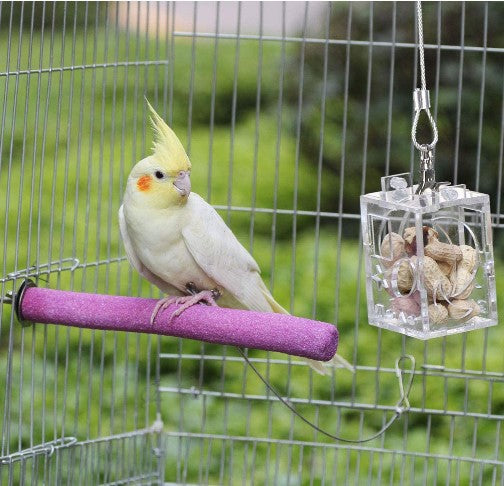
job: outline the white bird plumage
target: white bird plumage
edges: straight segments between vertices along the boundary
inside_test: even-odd
[[[263,282],[258,264],[241,244],[216,211],[197,194],[191,192],[188,177],[191,165],[185,151],[174,133],[149,104],[155,135],[154,154],[137,163],[129,176],[122,206],[119,211],[119,226],[129,263],[145,278],[169,295],[185,295],[187,283],[192,282],[198,289],[205,290],[217,289],[220,293],[219,304],[226,307],[240,308],[263,312],[288,313],[275,300]],[[321,362],[306,360],[317,372],[324,374],[328,371]],[[338,362],[353,370],[350,364],[340,357],[335,357]]]

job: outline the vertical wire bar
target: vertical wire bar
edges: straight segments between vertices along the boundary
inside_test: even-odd
[[[115,155],[116,115],[117,84],[118,72],[117,63],[119,59],[119,54],[118,50],[119,38],[118,13],[120,6],[116,3],[114,26],[115,33],[114,38],[115,47],[113,57],[115,65],[112,74],[113,81],[112,96],[111,131],[110,135],[109,174],[107,224],[107,260],[110,260],[111,256],[112,224],[112,215],[114,179],[115,169],[114,165]],[[125,387],[128,382],[128,361],[129,353],[127,337],[125,335],[124,372],[124,381]],[[106,67],[103,74],[102,97],[102,132],[105,128],[104,125],[105,115]],[[109,11],[107,5],[106,18],[105,42],[108,50]],[[123,400],[122,421],[121,431],[126,431],[125,416],[126,400]],[[106,269],[106,278],[105,287],[107,291],[109,290],[110,266],[108,263]],[[118,294],[120,290],[120,279],[115,283]],[[113,414],[110,428],[112,433],[114,429]],[[104,57],[106,63],[108,60],[107,53],[107,49]],[[113,402],[116,395],[112,394]],[[114,403],[112,403],[112,410],[114,410]],[[124,451],[121,457],[124,459]],[[114,386],[115,388],[115,381],[113,381]]]
[[[313,282],[312,305],[312,319],[315,319],[317,310],[318,286],[319,259],[320,247],[320,219],[321,203],[322,183],[323,163],[324,145],[325,127],[326,105],[327,94],[328,62],[328,56],[330,31],[331,9],[331,4],[328,2],[326,15],[325,36],[323,62],[323,74],[321,98],[320,117],[319,144],[319,149],[317,167],[317,186],[316,209],[315,230],[314,253],[314,269]]]
[[[126,63],[124,68],[123,85],[123,92],[121,114],[121,128],[119,156],[119,184],[120,190],[118,203],[121,204],[124,185],[125,161],[125,145],[127,125],[127,105],[129,81],[128,83],[129,68],[128,70],[130,51],[130,8],[131,4],[128,2],[125,7],[126,11],[126,27],[125,31],[120,37],[124,36],[125,50],[124,56]],[[125,349],[128,350],[125,354],[125,380],[123,386],[123,399],[122,422],[123,431],[127,428],[127,405],[128,403],[127,396],[129,380],[129,333],[125,334]],[[132,272],[128,264],[128,295],[132,295],[131,282],[132,276]],[[122,280],[121,275],[121,265],[118,265],[117,272],[117,283],[119,289]],[[119,254],[122,257],[124,248],[121,244]],[[116,8],[118,11],[122,4],[117,2]],[[116,78],[114,75],[114,91],[116,84]],[[127,452],[126,455],[125,464],[128,464],[127,459]]]
[[[246,482],[248,465],[249,445],[247,441],[244,445],[243,461],[243,465],[242,484],[246,484]],[[247,411],[245,425],[245,436],[250,437],[251,433],[250,429],[251,419],[252,405],[251,401],[247,401]]]
[[[303,105],[305,66],[305,58],[308,16],[309,10],[309,2],[305,2],[304,9],[304,16],[302,32],[302,39],[300,48],[299,75],[297,101],[296,130],[296,139],[293,196],[292,221],[291,269],[290,276],[290,298],[289,307],[290,313],[294,313],[295,299],[296,271],[297,245],[297,217],[298,197],[299,175],[299,170],[301,151],[301,134]],[[312,375],[311,368],[309,368],[309,378],[310,394],[312,389]],[[269,374],[269,355],[268,353],[267,373]],[[269,389],[267,393],[269,397]]]
[[[379,462],[378,479],[378,483],[381,483],[382,474],[383,468],[383,460],[384,456],[382,452],[380,455],[379,453]],[[381,438],[380,436],[380,441],[381,449],[385,449],[385,434],[382,434]],[[382,427],[386,424],[387,418],[385,410],[382,414]],[[391,479],[394,472],[395,465],[394,463],[394,467],[392,468],[391,475]],[[396,457],[394,454],[393,459],[395,462]]]
[[[458,81],[457,104],[456,139],[454,162],[454,184],[457,184],[458,178],[459,150],[460,150],[461,128],[462,93],[463,85],[464,50],[463,50],[465,39],[465,4],[462,2],[461,9],[461,38],[460,45],[461,47],[459,63],[459,76]],[[467,345],[467,335],[465,332],[462,337],[461,358],[461,370],[464,371],[465,369]],[[467,399],[469,382],[466,378],[465,383],[465,393],[464,410],[467,410]]]
[[[430,449],[431,435],[432,415],[428,413],[427,417],[426,440],[426,444],[425,453],[429,455]],[[424,460],[423,477],[423,484],[429,484],[427,483],[428,475],[428,459]]]
[[[165,1],[167,2],[163,2],[164,8],[166,11],[166,22],[164,26],[164,36],[165,36],[163,61],[165,66],[164,71],[163,94],[163,118],[168,120],[168,83],[170,68],[170,30],[171,10],[170,1]]]
[[[251,254],[253,254],[254,240],[254,233],[257,193],[257,175],[260,129],[261,94],[263,61],[263,4],[261,1],[258,6],[259,8],[259,29],[258,52],[258,63],[257,67],[255,111],[255,125],[254,144],[253,169],[251,203],[249,230],[249,246]]]
[[[212,175],[213,153],[213,144],[215,120],[215,103],[217,88],[217,72],[219,48],[219,36],[220,14],[220,2],[216,2],[215,7],[215,25],[214,48],[212,75],[212,90],[210,102],[210,128],[208,148],[208,167],[207,190],[207,202],[211,205],[212,189]],[[200,346],[200,351],[201,357],[199,367],[199,375],[198,386],[200,390],[203,388],[203,381],[205,366],[205,344],[203,341]]]
[[[302,30],[302,39],[300,48],[299,75],[297,101],[296,132],[296,144],[295,155],[293,199],[292,228],[291,270],[290,289],[290,311],[292,314],[294,310],[295,294],[296,272],[297,220],[298,188],[299,182],[299,169],[300,155],[301,135],[303,104],[304,76],[305,70],[305,57],[308,13],[309,3],[305,2],[303,27]]]
[[[55,147],[53,163],[53,172],[51,194],[51,209],[49,231],[50,236],[49,240],[48,259],[48,263],[52,260],[56,221],[55,210],[57,181],[59,161],[60,137],[63,95],[64,72],[60,71],[58,86],[57,117],[55,133]],[[58,403],[59,395],[58,391],[59,387],[59,327],[55,325],[54,334],[54,375],[53,391],[54,395],[53,412],[53,439],[58,438]],[[66,46],[67,11],[68,5],[65,0],[63,7],[63,21],[61,35],[60,66],[64,66]],[[59,454],[57,454],[55,460],[55,479],[59,480],[60,463],[59,458]],[[59,272],[56,277],[56,288],[60,288],[61,276]],[[65,361],[65,370],[67,365]]]
[[[231,117],[230,142],[229,163],[228,180],[227,206],[226,217],[226,222],[229,226],[231,217],[232,195],[234,159],[234,145],[236,122],[236,115],[238,91],[238,79],[240,55],[241,22],[242,11],[241,13],[242,4],[238,3],[236,40],[235,47],[235,58],[234,63],[233,86],[232,98]]]
[[[272,222],[271,231],[271,249],[270,272],[270,289],[273,294],[275,282],[276,250],[277,236],[277,224],[278,198],[280,175],[280,168],[281,146],[283,125],[282,122],[284,95],[284,87],[286,60],[286,2],[282,2],[282,18],[281,22],[282,28],[279,81],[278,92],[278,100],[276,110],[276,122],[277,128],[275,154],[275,170],[273,190]],[[291,356],[287,356],[288,363],[287,368],[286,393],[290,396],[291,384],[292,360]],[[289,446],[289,453],[292,451]]]
[[[54,236],[55,217],[55,203],[58,161],[60,137],[63,91],[63,71],[60,72],[58,87],[57,116],[55,135],[55,150],[53,162],[53,171],[51,195],[50,232],[48,256],[48,261],[52,261],[52,256]],[[54,334],[54,363],[53,386],[54,399],[53,408],[53,439],[56,439],[58,435],[58,421],[57,417],[58,411],[58,387],[59,361],[58,357],[59,353],[59,331],[56,326]],[[63,24],[61,34],[60,66],[64,65],[66,30],[67,2],[65,2],[63,8]],[[55,481],[59,480],[58,474],[59,470],[59,454],[56,454],[55,461],[51,461],[49,465],[49,477],[51,477],[54,467]],[[59,288],[60,284],[60,273],[57,277],[56,287]],[[55,23],[53,21],[53,31],[55,27]]]
[[[42,194],[46,143],[50,98],[52,83],[52,74],[50,70],[48,74],[46,97],[42,138],[41,157],[39,177],[37,223],[37,242],[41,241],[42,198]],[[47,326],[44,326],[43,335],[42,387],[42,407],[41,442],[45,441],[46,430],[45,426],[47,382],[47,353],[48,331]],[[49,66],[53,66],[53,60],[55,40],[54,34],[55,30],[55,9],[53,4],[50,39],[49,56]],[[36,263],[37,269],[40,262],[40,245],[37,245],[36,256]],[[44,463],[44,479],[47,472],[46,463]]]
[[[94,373],[93,366],[95,332],[94,329],[91,333],[89,348],[89,368],[87,398],[86,429],[86,439],[90,439],[90,426],[92,386]],[[74,203],[75,211],[75,220],[79,220],[80,198],[80,193],[79,189],[80,185],[81,166],[82,156],[82,141],[83,137],[79,135],[77,143],[76,178],[76,187]],[[81,75],[79,113],[78,129],[81,134],[84,126],[84,110],[86,71],[85,69]],[[87,58],[88,19],[89,8],[86,2],[84,11],[83,32],[82,34],[83,38],[82,61],[85,65]],[[76,223],[72,237],[74,247],[76,247],[77,235],[77,225]],[[85,273],[86,269],[84,267],[81,282],[81,290],[85,290]],[[87,447],[83,452],[83,456],[86,461],[91,449]],[[84,255],[87,249],[87,243],[84,247]],[[76,414],[75,420],[76,428],[78,418]],[[87,225],[85,225],[85,234],[87,234]],[[84,214],[87,215],[87,207]],[[88,259],[84,256],[84,262]]]
[[[456,128],[455,139],[455,149],[453,165],[453,176],[454,184],[458,184],[458,172],[461,131],[461,121],[462,99],[463,79],[464,57],[465,26],[465,4],[463,1],[461,4],[460,41],[460,47],[461,45],[459,60],[459,73],[458,77],[457,100]]]
[[[145,403],[145,419],[144,426],[149,427],[150,396],[151,382],[150,383],[151,375],[152,341],[152,335],[148,334],[147,337],[147,346],[144,347],[147,360],[145,374],[145,382],[146,392],[144,392],[146,396]],[[150,59],[149,25],[151,2],[147,2],[146,6],[147,12],[145,23],[145,59]],[[146,109],[146,105],[144,102],[142,111],[143,115],[142,134],[142,157],[145,153],[146,149],[146,130],[147,124]],[[143,97],[146,98],[148,83],[148,66],[144,66],[144,76]],[[140,350],[137,346],[137,356],[140,357]],[[136,342],[140,344],[140,336],[137,336]],[[150,289],[150,293],[152,296],[152,285],[149,285]],[[139,375],[137,375],[137,380],[139,380]],[[139,387],[139,383],[137,383],[137,387]]]
[[[335,300],[335,317],[334,322],[338,322],[339,318],[340,293],[341,277],[341,255],[344,200],[344,185],[346,157],[346,143],[348,120],[349,88],[351,51],[352,21],[353,3],[348,5],[347,23],[345,57],[344,93],[343,110],[343,122],[341,140],[341,156],[339,177],[338,212],[337,246],[336,259],[336,277]],[[357,337],[354,338],[353,363],[357,363]],[[356,378],[354,373],[352,380],[352,402],[355,396]],[[354,329],[354,336],[357,336],[357,326],[355,324]]]
[[[237,17],[236,36],[233,81],[231,116],[230,141],[228,180],[227,202],[226,219],[226,223],[230,226],[231,218],[231,211],[233,187],[234,159],[235,132],[236,128],[237,105],[238,93],[238,82],[240,59],[242,12],[242,3],[238,3],[237,8]],[[224,391],[225,387],[225,377],[227,346],[223,347],[221,366],[221,390]]]
[[[349,77],[350,55],[350,49],[352,14],[353,5],[349,2],[348,6],[346,38],[347,42],[345,57],[345,67],[343,113],[343,121],[341,141],[340,182],[338,200],[338,229],[336,262],[336,284],[334,300],[335,304],[334,317],[334,322],[338,322],[339,318],[341,273],[341,253],[342,231],[343,217],[342,219],[343,205],[344,179],[345,169],[346,143],[346,137],[348,113],[348,97]],[[356,356],[356,351],[354,347],[354,363]]]
[[[442,2],[438,0],[437,5],[436,39],[437,44],[436,55],[436,61],[434,97],[434,107],[433,111],[434,119],[437,120],[439,101],[440,67],[441,47],[441,10]],[[427,395],[427,376],[424,372],[422,376],[422,384],[423,388],[422,399],[422,408],[425,408]],[[424,363],[429,363],[429,340],[424,340],[423,353]],[[443,346],[446,344],[443,341]]]
[[[251,196],[251,207],[249,229],[249,251],[253,255],[254,241],[255,215],[257,191],[257,174],[259,150],[260,126],[261,94],[263,59],[263,3],[258,3],[259,9],[259,30],[258,53],[258,59],[256,85],[255,116],[254,152],[253,159],[252,195]],[[247,381],[247,377],[248,367],[247,363],[243,360],[242,381],[242,393],[245,393],[245,389]],[[244,349],[245,356],[248,356],[248,349]]]
[[[251,465],[250,486],[254,486],[255,482],[256,461],[257,453],[257,443],[255,440],[253,443]]]
[[[169,126],[173,125],[173,115],[174,93],[174,83],[175,67],[175,26],[176,6],[176,2],[170,2],[172,10],[171,21],[171,31],[170,54],[169,58],[171,66],[169,68],[169,93],[168,106],[169,104],[168,114]]]
[[[2,111],[2,123],[0,126],[0,180],[1,182],[2,170],[2,163],[3,141],[3,135],[5,127],[3,123],[4,119],[4,115],[6,112],[5,102]],[[6,252],[4,250],[4,255],[2,259],[2,263],[1,265],[2,271],[2,275],[6,274],[5,273],[5,269],[7,262],[6,256]],[[2,328],[3,306],[0,306],[0,337],[1,339]],[[6,81],[4,85],[4,98],[7,99],[7,84],[8,74],[6,77]],[[0,24],[2,21],[2,4],[0,1]],[[6,72],[10,71],[7,67]],[[4,244],[5,242],[5,235],[4,237]],[[2,295],[4,290],[2,289]],[[3,440],[3,434],[2,437]],[[1,474],[0,477],[1,480]]]
[[[133,91],[135,100],[139,100],[140,78],[140,70],[141,26],[140,22],[142,15],[142,9],[146,4],[137,3],[135,30],[135,39],[134,60],[135,64],[134,77],[134,84]],[[133,406],[134,410],[133,417],[134,427],[136,430],[139,426],[139,386],[140,366],[139,362],[140,352],[140,334],[135,335],[135,346],[134,381],[134,401]],[[133,164],[139,158],[137,153],[138,135],[138,103],[134,103],[133,110],[133,133],[132,160]],[[142,282],[139,278],[136,294],[140,295]],[[141,146],[141,152],[145,143],[144,133],[142,129],[141,135],[142,137]],[[132,270],[130,265],[129,273],[132,275]],[[144,112],[144,105],[142,109],[142,115]]]
[[[287,470],[287,486],[290,486],[291,471],[293,464],[293,451],[294,447],[292,443],[288,447]],[[295,417],[294,413],[291,412],[290,416],[289,433],[288,439],[293,442],[294,435]]]
[[[369,128],[369,117],[371,101],[372,72],[373,62],[373,43],[374,21],[374,2],[369,2],[369,38],[368,55],[367,76],[366,91],[365,112],[363,142],[362,168],[361,187],[361,194],[365,194],[367,167]],[[355,313],[354,336],[355,341],[354,350],[354,355],[356,355],[356,346],[358,342],[358,331],[360,320],[360,311],[362,256],[363,252],[361,231],[359,231],[359,254],[357,276],[357,288]],[[377,371],[375,377],[375,403],[378,403],[379,389],[379,382],[378,377],[381,358],[381,332],[378,332],[377,362],[376,367]],[[389,129],[391,129],[392,96],[389,96]],[[393,85],[393,66],[394,52],[393,50],[391,64],[391,78],[388,85]],[[393,18],[394,40],[395,43],[395,14]],[[392,132],[388,131],[388,140]],[[394,15],[395,13],[395,1],[394,3]],[[355,390],[353,390],[353,397],[355,394]],[[386,175],[388,173],[386,168]]]
[[[68,119],[67,123],[64,173],[63,194],[62,198],[63,202],[61,212],[59,261],[62,261],[64,257],[65,231],[66,214],[68,193],[68,178],[70,163],[70,158],[72,135],[73,98],[74,92],[74,84],[75,72],[72,70],[70,74],[68,108]],[[61,428],[61,437],[65,437],[65,426],[68,396],[68,376],[70,345],[70,328],[66,328],[66,335],[65,363],[64,376],[63,403],[62,411]],[[71,64],[75,65],[76,59],[75,55],[76,43],[77,17],[77,4],[75,4],[71,49]]]
[[[481,168],[481,155],[483,132],[483,119],[485,99],[486,74],[487,52],[488,28],[488,2],[485,2],[484,7],[483,32],[483,46],[481,66],[482,71],[481,78],[480,92],[479,109],[478,134],[478,140],[476,162],[476,171],[475,190],[479,191]],[[484,348],[486,351],[486,346]]]
[[[393,1],[392,22],[392,44],[390,50],[390,60],[389,81],[388,104],[387,129],[386,151],[385,162],[385,175],[390,175],[390,164],[391,150],[392,130],[393,104],[394,83],[395,71],[396,34],[397,6],[397,2]],[[363,189],[362,194],[366,193]]]
[[[188,111],[187,134],[187,154],[190,158],[191,154],[192,130],[193,101],[194,95],[195,70],[196,56],[196,42],[198,2],[194,2],[193,11],[193,25],[191,49],[191,62],[190,75],[188,99]]]
[[[13,355],[13,329],[14,317],[12,312],[11,314],[8,338],[8,346],[5,385],[4,408],[4,414],[2,428],[2,455],[10,453],[11,414],[11,406]],[[10,196],[12,165],[12,148],[8,157],[7,178],[7,184],[5,202],[5,215],[4,254],[3,273],[4,275],[7,262],[6,258],[8,245],[10,202]],[[7,76],[4,95],[4,104],[2,112],[2,129],[0,135],[0,156],[2,156],[3,142],[5,135],[5,122],[8,104],[7,103],[7,96],[10,77]],[[9,20],[6,73],[10,71],[10,60],[12,40],[13,10],[11,7]],[[14,102],[11,134],[15,124],[16,106]]]
[[[88,146],[87,175],[85,213],[85,225],[83,261],[88,262],[90,224],[91,204],[93,181],[94,174],[93,167],[94,129],[95,107],[96,79],[96,70],[92,70],[91,77],[91,98],[88,102],[89,109],[89,142]],[[103,358],[100,364],[100,381],[98,405],[99,412],[97,428],[97,434],[100,435],[101,431],[103,407],[103,393],[101,384],[103,380]],[[90,367],[90,374],[94,377],[95,373],[93,366],[93,352],[94,347],[95,331],[92,331],[91,340]],[[96,26],[96,19],[92,47],[92,63],[96,64],[97,51]],[[87,289],[87,276],[86,267],[84,267],[82,275],[82,284],[84,289]],[[86,3],[86,27],[89,21],[89,9]],[[91,459],[93,461],[95,448],[90,449]],[[90,377],[89,386],[89,391],[92,391],[92,380]],[[103,332],[101,332],[102,336],[102,357],[103,355]],[[87,30],[86,32],[86,42],[87,40]],[[88,401],[89,405],[93,402]],[[87,52],[87,43],[85,48]]]
[[[501,213],[502,187],[503,175],[504,147],[504,75],[503,77],[502,89],[501,112],[501,122],[500,131],[499,146],[498,169],[497,183],[496,198],[496,215],[495,222],[497,225],[500,221]]]
[[[281,38],[281,49],[279,70],[278,99],[276,110],[276,122],[277,128],[275,154],[275,170],[273,190],[272,224],[271,247],[270,274],[270,288],[273,293],[274,288],[275,276],[276,241],[278,208],[279,174],[279,170],[282,133],[282,117],[283,109],[284,87],[285,66],[286,58],[286,3],[282,1],[282,8],[281,27],[282,31]],[[290,378],[290,372],[291,368],[289,363],[288,373]]]
[[[37,77],[37,88],[34,121],[33,149],[31,163],[31,176],[28,225],[26,267],[30,267],[33,224],[33,209],[34,203],[36,166],[38,125],[40,102],[41,80],[40,70]],[[31,372],[30,395],[30,421],[29,444],[33,448],[34,440],[34,425],[35,381],[35,349],[36,337],[35,326],[32,326],[31,339]],[[42,6],[42,21],[40,37],[39,64],[40,68],[42,65],[42,56],[44,39],[43,39],[45,11],[45,2]],[[33,2],[32,6],[30,30],[30,54],[29,56],[31,69],[31,51],[34,40],[35,5]],[[32,460],[32,478],[34,477],[36,460]],[[25,106],[25,118],[27,115],[27,110]],[[24,131],[23,141],[26,135]],[[1,319],[1,311],[0,313],[0,321]]]
[[[447,470],[446,479],[446,485],[448,486],[450,484],[451,476],[451,469],[453,453],[454,438],[455,424],[455,418],[452,416],[450,419],[449,446],[449,451],[448,455],[449,455]]]
[[[97,101],[101,104],[99,128],[100,134],[98,144],[98,174],[96,186],[96,194],[97,202],[96,206],[95,255],[96,261],[100,261],[101,254],[102,232],[102,213],[103,191],[103,181],[104,167],[103,163],[104,155],[105,111],[106,91],[107,75],[108,71],[107,68],[102,68],[101,81],[101,97],[99,91]],[[95,13],[97,20],[95,24],[94,41],[98,45],[98,38],[103,35],[103,62],[107,65],[109,54],[109,40],[110,28],[108,4],[105,4],[104,10],[105,24],[104,32],[101,34],[98,21],[100,13],[99,4],[97,2]],[[94,275],[94,281],[93,288],[96,293],[99,288],[99,275],[100,267],[96,264]],[[114,404],[112,401],[112,412],[114,408]],[[107,292],[108,285],[104,288]],[[114,369],[111,374],[114,376]]]
[[[442,24],[442,1],[438,2],[437,15],[437,23],[436,36],[437,40],[436,63],[435,95],[434,106],[434,117],[437,118],[439,103],[439,97],[441,69],[441,54],[442,32],[441,28]],[[441,366],[445,366],[446,358],[447,338],[443,336],[441,343]],[[449,383],[448,379],[445,375],[443,379],[444,389],[444,401],[443,405],[445,411],[447,408],[448,387]],[[428,341],[425,342],[425,356],[428,357]]]
[[[25,169],[26,136],[23,136],[20,173],[16,228],[15,239],[15,252],[14,267],[18,268],[22,212]],[[25,328],[21,330],[20,354],[19,359],[19,380],[18,413],[18,450],[22,450],[22,433],[23,411],[22,407],[24,368]],[[14,102],[14,114],[12,126],[9,158],[11,162],[13,158],[14,134],[14,130],[17,119],[18,97],[20,78],[18,74],[15,79]],[[19,25],[19,31],[16,70],[20,71],[22,53],[23,37],[24,3],[21,6]],[[26,123],[27,119],[26,106],[25,100],[25,107],[23,131],[26,135]],[[27,92],[27,100],[29,99],[30,79],[28,75],[26,88]],[[31,58],[27,61],[31,65]]]
[[[161,396],[160,391],[161,369],[161,360],[160,356],[161,352],[161,336],[157,336],[155,340],[156,344],[155,355],[156,355],[155,364],[155,400],[156,420],[160,417],[162,417],[161,410]],[[164,438],[163,438],[162,434],[158,434],[156,439],[157,457],[157,471],[159,482],[164,482],[164,471],[165,453],[163,445]],[[156,27],[156,61],[161,61],[161,56],[159,42],[161,35],[161,28],[160,21],[161,17],[160,12],[160,3],[157,4]],[[159,90],[158,81],[160,78],[160,74],[158,66],[156,66],[155,81],[155,90],[156,106],[159,106]],[[167,23],[169,20],[169,10],[166,5],[166,13]],[[168,40],[168,30],[164,34]],[[150,393],[150,389],[146,389],[146,393]],[[125,383],[127,383],[127,379],[125,377]],[[125,410],[125,402],[123,408]]]
[[[211,205],[212,189],[213,154],[213,145],[215,122],[215,110],[216,102],[218,55],[220,19],[220,1],[216,1],[216,12],[215,29],[213,62],[211,95],[210,108],[209,135],[208,173],[207,186],[207,202]]]
[[[79,194],[82,139],[81,133],[83,121],[83,117],[84,79],[85,75],[84,70],[81,74],[80,91],[79,116],[77,122],[77,134],[77,147],[75,157],[75,177],[73,217],[74,221],[72,233],[72,247],[71,254],[72,258],[77,258],[77,236],[79,201]],[[78,437],[79,421],[80,399],[82,368],[82,346],[83,332],[80,328],[78,331],[78,344],[76,377],[75,398],[75,404],[73,426],[73,435]],[[70,276],[70,287],[73,291],[75,287],[75,276],[73,271]],[[75,3],[74,21],[76,22],[78,13],[78,4]],[[84,27],[84,39],[87,39],[87,26],[85,22]],[[86,40],[83,43],[83,51],[81,54],[84,58],[86,47]],[[75,30],[76,28],[74,24],[74,31],[73,48],[75,51]],[[91,410],[87,409],[87,415],[89,416]],[[72,77],[72,87],[74,82]],[[80,452],[82,455],[82,448]]]
[[[273,484],[278,484],[280,464],[280,460],[281,454],[282,445],[281,444],[277,444],[276,446],[275,463],[274,476],[273,480]]]
[[[172,67],[170,72],[171,76],[171,84],[174,85],[174,72],[175,50],[175,39],[174,35],[176,22],[175,23],[176,2],[172,2],[173,7],[172,24],[172,54],[170,59],[172,64]],[[178,352],[177,361],[177,384],[180,389],[181,387],[183,361],[182,360],[183,353],[182,352],[182,340],[178,338],[177,343]],[[178,418],[179,426],[179,431],[183,431],[183,407],[182,405],[185,399],[185,396],[180,396],[180,404]],[[182,444],[184,443],[180,437],[177,443],[178,448],[177,457],[177,481],[180,477],[180,471],[179,464]],[[173,88],[170,91],[170,123],[173,124],[174,100],[174,93]]]
[[[198,477],[198,481],[200,485],[202,482],[203,469],[204,459],[204,450],[205,440],[201,438],[200,443],[200,453],[199,460]],[[202,419],[201,426],[200,430],[203,435],[205,432],[207,413],[207,398],[204,394],[201,399],[202,401]]]
[[[229,464],[228,468],[229,480],[228,482],[230,486],[231,486],[232,482],[233,475],[234,459],[234,440],[231,439],[230,443]]]
[[[395,450],[392,454],[392,457],[390,471],[390,486],[393,486],[394,482],[395,462],[396,458],[396,454]],[[382,455],[383,454],[380,454],[380,458]]]
[[[356,456],[355,474],[355,478],[356,484],[357,484],[360,474],[360,468],[361,462],[362,452],[359,448],[356,452],[357,458]],[[364,412],[362,410],[359,415],[359,432],[358,436],[361,441],[362,437],[363,439],[364,416]]]
[[[310,447],[310,486],[313,486],[315,478],[314,474],[317,448],[315,447]],[[320,407],[315,405],[314,419],[314,423],[318,426],[319,422],[319,417]],[[313,437],[312,442],[317,443],[318,431],[314,429],[313,432]]]
[[[298,479],[297,484],[303,484],[302,481],[303,461],[304,449],[304,445],[300,445],[300,450],[298,464]]]
[[[214,441],[212,437],[211,436],[208,440],[208,447],[206,464],[205,479],[205,484],[209,485],[209,479],[210,467],[212,455],[212,449]]]
[[[476,458],[477,447],[478,421],[478,417],[474,418],[472,444],[471,452],[472,456],[472,458]],[[473,484],[474,476],[474,462],[471,462],[470,465],[469,478],[470,476],[470,484]]]
[[[497,461],[499,457],[500,443],[500,433],[502,420],[498,420],[496,425],[495,432],[495,439],[494,456]],[[495,484],[497,477],[497,466],[494,465],[492,468],[492,484]]]

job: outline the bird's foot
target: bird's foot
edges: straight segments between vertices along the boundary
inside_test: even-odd
[[[183,304],[177,310],[172,313],[171,319],[178,316],[190,307],[198,303],[205,303],[210,306],[217,306],[216,300],[220,296],[220,292],[216,289],[211,290],[205,290],[189,296],[179,297],[176,302],[178,304]]]
[[[216,289],[210,290],[198,291],[193,283],[189,283],[186,287],[191,294],[187,296],[173,296],[160,299],[156,304],[151,316],[150,322],[152,326],[158,313],[173,304],[182,305],[175,311],[174,311],[170,317],[170,321],[175,317],[179,316],[183,312],[190,307],[198,303],[203,302],[210,306],[217,306],[216,301],[221,295],[220,291]]]

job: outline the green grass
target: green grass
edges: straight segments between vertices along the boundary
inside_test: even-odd
[[[163,110],[168,107],[170,79],[164,66],[151,66],[56,72],[29,77],[20,75],[17,92],[14,78],[0,78],[0,97],[7,91],[0,171],[0,227],[5,227],[5,238],[0,243],[3,274],[34,264],[73,256],[89,266],[50,276],[49,287],[125,295],[158,296],[158,292],[137,277],[125,261],[99,265],[93,263],[123,256],[116,220],[125,178],[133,164],[147,153],[151,138],[145,123],[144,94]],[[311,398],[320,402],[298,405],[299,410],[322,427],[350,438],[371,436],[393,412],[363,411],[353,404],[395,406],[400,394],[394,372],[376,374],[373,367],[393,368],[395,359],[405,352],[416,356],[418,370],[427,355],[429,364],[501,373],[499,328],[424,343],[370,327],[366,322],[364,275],[359,262],[358,234],[345,221],[344,233],[353,235],[340,244],[336,220],[322,218],[319,234],[314,216],[224,210],[220,212],[257,260],[277,300],[295,314],[337,323],[340,333],[339,353],[365,367],[354,375],[339,369],[331,379],[316,376],[293,360],[292,364],[257,365],[277,389],[295,399]],[[243,363],[223,359],[205,360],[201,356],[236,357],[236,350],[181,340],[38,325],[22,329],[12,318],[8,305],[0,310],[0,390],[10,390],[1,402],[5,417],[4,442],[9,434],[11,451],[65,434],[81,440],[146,427],[154,420],[156,394],[155,373],[157,352],[193,354],[195,359],[164,358],[160,362],[160,384],[165,387],[196,387],[208,392],[266,395],[265,387]],[[323,168],[319,183],[316,152],[310,159],[298,153],[292,129],[297,120],[291,106],[283,108],[279,129],[277,107],[281,46],[265,43],[261,55],[258,42],[240,42],[237,93],[233,95],[236,42],[222,40],[218,46],[213,141],[209,138],[215,44],[200,40],[195,43],[195,76],[191,79],[192,43],[177,39],[174,50],[173,126],[189,149],[193,165],[193,189],[216,205],[315,211],[338,198],[339,178]],[[167,439],[167,478],[197,482],[208,473],[209,481],[250,479],[254,469],[257,484],[276,477],[278,483],[305,484],[342,476],[359,483],[369,475],[377,483],[405,478],[414,484],[433,481],[434,462],[391,455],[334,448],[334,442],[309,428],[280,404],[212,396],[198,397],[171,392],[160,395],[165,430],[318,442],[326,447],[221,441]],[[496,421],[416,412],[395,423],[383,438],[368,444],[390,450],[447,454],[481,458],[495,458]],[[489,385],[484,379],[418,375],[411,391],[411,406],[417,409],[464,411],[503,415],[504,391],[499,380]],[[116,55],[112,36],[107,50],[105,32],[100,30],[95,51],[89,34],[77,33],[73,58],[69,43],[61,58],[60,43],[55,44],[53,56],[65,65],[150,58],[162,46],[140,38],[136,51],[126,51],[126,39],[120,34]],[[447,465],[441,460],[437,473],[438,481],[446,481],[448,471],[466,483],[472,473],[465,463]],[[23,37],[20,62],[11,57],[10,68],[28,68],[27,38]],[[256,124],[258,60],[262,57],[261,107]],[[41,65],[48,66],[50,45],[46,36]],[[502,262],[497,263],[499,295],[503,289]],[[234,128],[230,125],[234,95],[237,109]],[[486,480],[493,471],[487,466],[481,473]],[[266,357],[264,352],[250,351],[250,357]],[[11,372],[11,387],[6,385],[7,369]],[[191,82],[193,86],[192,106],[188,104]],[[6,65],[5,53],[0,53],[0,65]],[[12,282],[7,282],[1,292],[11,290]],[[475,428],[477,432],[474,454],[472,441]],[[189,138],[189,118],[193,124]]]

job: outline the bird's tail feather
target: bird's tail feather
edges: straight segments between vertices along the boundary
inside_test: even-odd
[[[289,314],[289,312],[280,305],[276,301],[268,290],[264,284],[263,293],[265,298],[270,306],[273,312],[285,314]],[[322,375],[330,375],[330,369],[325,367],[323,362],[310,359],[306,358],[302,358],[313,370]],[[354,374],[355,371],[354,367],[346,360],[337,354],[327,363],[330,363],[343,366]]]

